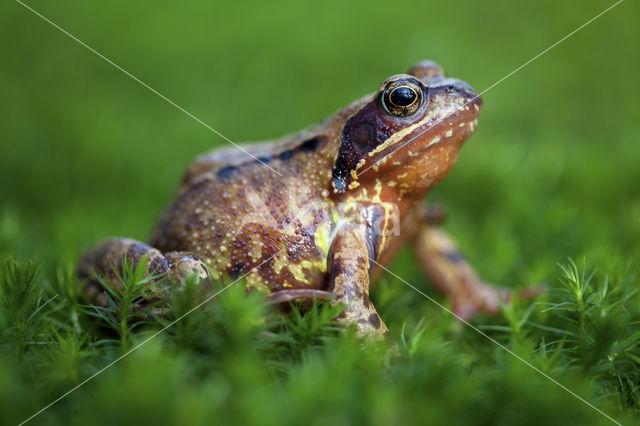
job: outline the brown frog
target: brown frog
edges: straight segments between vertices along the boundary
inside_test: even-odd
[[[86,253],[79,263],[79,277],[86,282],[85,293],[95,304],[105,304],[105,297],[94,274],[114,275],[111,265],[120,265],[123,255],[134,263],[147,255],[147,273],[167,273],[179,282],[189,272],[219,280],[244,278],[246,288],[265,290],[273,303],[308,298],[329,298],[345,307],[338,321],[356,325],[359,334],[383,335],[387,329],[369,299],[370,282],[404,242],[414,243],[420,265],[435,286],[452,299],[455,312],[465,318],[483,311],[496,312],[500,298],[507,299],[510,295],[481,281],[438,226],[442,215],[421,202],[427,192],[439,182],[454,165],[463,142],[474,132],[482,103],[476,92],[465,82],[445,77],[439,65],[425,60],[413,66],[407,74],[394,75],[383,81],[376,93],[363,97],[320,123],[304,131],[270,143],[218,150],[202,155],[188,167],[177,194],[147,244],[128,239],[109,239]]]

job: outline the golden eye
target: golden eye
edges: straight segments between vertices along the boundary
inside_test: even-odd
[[[418,98],[416,91],[412,88],[408,86],[401,86],[394,89],[389,96],[389,100],[392,105],[398,107],[408,107],[414,103]]]
[[[420,86],[414,82],[409,80],[402,80],[389,83],[382,94],[382,102],[385,109],[390,113],[397,116],[406,116],[415,113],[422,103],[422,90]]]

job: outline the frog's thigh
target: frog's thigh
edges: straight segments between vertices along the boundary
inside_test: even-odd
[[[337,319],[345,325],[355,324],[360,335],[379,336],[385,334],[388,330],[369,299],[369,273],[370,267],[369,252],[366,241],[364,227],[355,225],[348,225],[341,228],[334,239],[328,257],[328,268],[330,275],[329,290],[333,292],[336,296],[333,303],[342,303],[346,308]]]
[[[440,211],[435,212],[431,209],[425,209],[417,226],[415,238],[415,249],[421,268],[438,290],[452,299],[454,312],[465,319],[482,312],[496,312],[499,307],[499,299],[508,300],[510,294],[508,290],[495,287],[482,281],[469,263],[465,261],[453,241],[439,226],[442,220],[442,215]]]
[[[107,283],[118,283],[116,272],[121,273],[123,256],[130,263],[136,266],[143,257],[147,257],[145,276],[153,274],[168,274],[171,279],[178,281],[190,273],[195,273],[202,278],[206,277],[206,266],[194,256],[186,252],[171,252],[164,255],[158,250],[144,243],[132,239],[122,238],[112,238],[99,244],[83,254],[80,260],[78,268],[78,277],[81,282],[86,282],[84,293],[85,298],[97,305],[106,305],[106,299],[100,285],[95,279],[96,274],[103,276]]]

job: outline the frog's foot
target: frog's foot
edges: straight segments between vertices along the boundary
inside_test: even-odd
[[[484,313],[494,314],[498,312],[500,307],[500,302],[508,305],[515,295],[519,300],[526,300],[534,298],[546,292],[546,286],[542,284],[519,289],[495,286],[489,283],[483,282],[479,280],[471,282],[469,288],[459,294],[451,294],[453,312],[462,319],[469,319],[477,315]]]
[[[107,306],[107,299],[105,295],[103,285],[121,287],[122,262],[124,260],[136,267],[141,259],[146,258],[145,272],[144,277],[153,277],[146,283],[145,296],[150,299],[158,296],[162,297],[161,293],[165,288],[161,288],[160,281],[169,277],[169,281],[178,283],[182,282],[187,275],[194,275],[200,279],[208,277],[206,266],[197,257],[186,252],[169,252],[164,255],[158,250],[146,244],[131,239],[115,238],[104,241],[82,255],[78,268],[78,278],[85,284],[84,295],[87,300],[96,305]]]
[[[494,286],[481,280],[472,267],[464,259],[451,239],[438,227],[444,216],[440,208],[429,207],[422,216],[422,222],[415,240],[415,248],[421,268],[431,281],[442,293],[451,298],[453,311],[457,315],[465,320],[482,313],[496,314],[500,308],[500,302],[509,303],[514,294],[515,290],[508,288]],[[523,299],[532,298],[544,292],[544,286],[534,286],[517,292],[518,298]]]

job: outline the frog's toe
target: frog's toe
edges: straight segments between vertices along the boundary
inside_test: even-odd
[[[195,277],[197,281],[207,279],[209,275],[207,266],[199,259],[194,255],[188,252],[173,251],[165,254],[165,257],[169,263],[170,267],[170,275],[173,280],[178,282],[183,281],[186,277],[191,276]]]
[[[375,341],[380,340],[387,336],[389,331],[385,323],[381,319],[377,312],[373,312],[368,317],[359,319],[355,322],[357,334],[358,336],[370,339]]]
[[[509,305],[515,294],[518,300],[529,300],[545,293],[548,288],[543,284],[526,287],[522,289],[516,289],[505,287],[499,287],[483,283],[475,289],[474,294],[457,297],[453,301],[453,313],[464,320],[469,320],[476,316],[483,314],[495,315],[499,312],[501,303]]]
[[[501,301],[506,304],[509,304],[515,295],[520,301],[524,301],[533,299],[547,292],[547,286],[544,284],[535,285],[526,287],[520,289],[501,287],[494,287]]]
[[[452,307],[454,314],[464,320],[468,320],[484,313],[492,315],[496,314],[499,310],[500,306],[500,300],[507,303],[511,297],[511,292],[507,289],[485,286],[476,289],[473,294],[467,294],[454,297]]]

